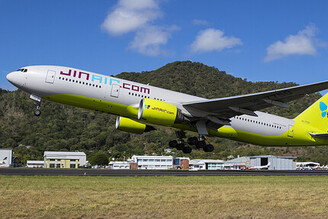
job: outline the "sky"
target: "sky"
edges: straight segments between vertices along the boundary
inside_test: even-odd
[[[24,66],[35,65],[57,65],[73,67],[93,72],[109,75],[114,75],[124,72],[138,72],[155,70],[171,62],[189,60],[213,66],[234,76],[244,78],[250,81],[266,81],[293,82],[303,84],[327,80],[328,66],[328,1],[320,0],[313,1],[295,0],[234,0],[228,1],[216,0],[85,0],[0,0],[0,88],[10,90],[16,89],[5,79],[8,73]]]

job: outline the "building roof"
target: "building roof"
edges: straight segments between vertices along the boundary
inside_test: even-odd
[[[126,161],[110,161],[109,164],[129,164],[132,162]]]
[[[293,159],[297,157],[287,156],[282,156],[266,155],[260,155],[258,156],[250,156],[238,157],[234,159],[228,160],[226,162],[227,164],[232,163],[244,163],[250,161],[250,159],[263,158],[272,158],[289,159]]]
[[[293,159],[298,157],[288,156],[281,156],[267,155],[259,155],[257,156],[249,156],[247,157],[254,158],[266,158],[271,157],[285,159]]]
[[[12,149],[0,148],[0,150],[8,150],[12,151]]]
[[[239,157],[237,158],[225,161],[225,163],[245,163],[249,157]]]
[[[38,160],[27,160],[27,164],[40,164],[41,165],[42,164],[43,166],[44,162],[42,159],[42,161]]]
[[[190,161],[190,158],[188,157],[176,157],[173,159],[186,159]]]
[[[226,161],[220,160],[204,159],[192,159],[194,160],[190,160],[189,164],[198,164],[205,163],[203,164],[208,163],[223,163]]]
[[[45,158],[46,156],[48,157],[63,156],[85,156],[87,155],[83,152],[69,152],[53,151],[45,151],[44,154]]]
[[[155,156],[141,155],[133,155],[132,158],[134,157],[135,158],[143,158],[154,159],[158,158],[158,159],[162,158],[171,159],[174,157],[172,156]]]

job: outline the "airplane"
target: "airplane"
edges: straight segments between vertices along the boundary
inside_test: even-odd
[[[4,157],[2,160],[2,162],[0,162],[0,166],[3,165],[7,164],[6,163],[7,157]]]
[[[271,163],[270,162],[266,165],[260,166],[253,166],[246,168],[249,170],[259,170],[268,169],[270,167]]]
[[[181,150],[185,153],[191,153],[193,148],[200,149],[206,152],[213,152],[214,146],[206,141],[206,136],[214,136],[264,146],[305,146],[328,145],[328,93],[294,119],[290,119],[258,111],[271,106],[288,107],[287,102],[297,99],[307,94],[324,90],[328,88],[328,81],[324,81],[310,84],[250,94],[212,99],[203,98],[139,83],[69,67],[53,66],[43,66],[30,66],[24,67],[10,73],[6,76],[7,80],[17,87],[30,94],[30,98],[36,102],[35,116],[40,116],[42,99],[55,102],[117,115],[116,126],[117,130],[140,134],[154,130],[159,126],[174,128],[176,132],[177,140],[170,140],[169,147]],[[186,132],[196,133],[197,137],[189,137],[185,143]]]

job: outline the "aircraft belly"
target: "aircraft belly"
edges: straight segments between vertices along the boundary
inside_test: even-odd
[[[84,96],[80,95],[70,94],[53,94],[55,95],[50,95],[43,98],[50,101],[51,101],[79,107],[98,111],[109,113],[111,114],[134,118],[137,117],[138,109],[135,107],[124,105],[119,103],[111,102],[91,97]]]

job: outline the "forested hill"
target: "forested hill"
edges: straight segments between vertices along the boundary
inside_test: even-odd
[[[4,90],[0,88],[0,95],[8,92],[9,91]]]
[[[115,129],[115,116],[103,113],[42,101],[42,115],[38,117],[33,116],[34,102],[29,99],[29,95],[20,90],[9,92],[0,89],[0,148],[13,148],[18,161],[23,162],[27,159],[41,159],[44,150],[83,151],[89,155],[102,150],[111,157],[120,159],[129,157],[133,154],[140,154],[151,153],[162,154],[164,149],[167,148],[168,141],[175,138],[174,132],[169,129],[163,129],[139,135],[125,133]],[[177,91],[208,98],[213,98],[251,93],[256,92],[292,86],[297,85],[293,83],[261,82],[250,82],[244,79],[234,77],[214,67],[210,67],[205,64],[188,61],[170,63],[156,70],[138,73],[132,72],[122,72],[117,77]],[[326,147],[309,148],[281,149],[257,147],[218,138],[211,138],[210,141],[218,145],[213,153],[206,153],[194,150],[190,156],[194,158],[219,158],[224,159],[230,155],[283,154],[301,156],[305,159],[309,159],[324,162],[328,154]],[[290,103],[289,109],[269,108],[265,111],[288,117],[294,117],[319,98],[321,94],[313,94]]]
[[[227,96],[231,96],[279,88],[292,86],[296,83],[285,83],[263,82],[255,82],[257,83],[249,82],[244,79],[234,77],[231,75],[214,67],[210,67],[200,63],[188,61],[178,62],[170,63],[154,71],[147,71],[140,73],[122,73],[116,76],[126,79],[143,83],[148,83],[152,85],[193,95],[201,96],[207,98],[215,98]]]
[[[203,97],[208,98],[215,98],[245,94],[258,92],[282,88],[298,85],[295,83],[280,83],[269,81],[271,82],[250,82],[245,79],[235,77],[214,67],[210,67],[198,62],[184,61],[177,61],[166,65],[163,67],[153,71],[147,71],[139,73],[131,72],[124,72],[116,76],[117,77],[142,83],[148,83],[151,85]],[[286,117],[293,118],[305,109],[321,96],[320,94],[314,94],[289,104],[291,104],[288,110],[274,107],[265,110]]]

